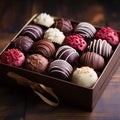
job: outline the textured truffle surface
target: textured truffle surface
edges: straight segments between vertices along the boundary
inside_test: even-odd
[[[29,70],[41,73],[45,71],[48,65],[48,60],[44,57],[41,55],[37,54],[33,54],[29,56],[28,56],[26,60],[25,68]]]
[[[13,49],[9,49],[3,52],[0,56],[0,63],[4,63],[12,66],[16,66],[19,67],[23,65],[21,64],[23,64],[25,60],[25,56],[24,55],[20,50],[12,48]]]
[[[54,43],[56,43],[60,45],[64,42],[65,36],[63,33],[63,31],[62,33],[59,29],[55,28],[49,28],[46,32],[45,30],[44,38],[49,40],[53,42]]]
[[[87,45],[86,41],[84,39],[81,35],[77,34],[73,35],[67,36],[65,40],[66,44],[76,49],[77,50],[84,51],[86,49]]]
[[[39,14],[34,20],[34,24],[35,23],[42,25],[46,27],[49,27],[53,25],[54,23],[54,18],[50,16],[51,15],[44,13]]]
[[[119,37],[117,32],[111,28],[109,27],[104,27],[102,28],[96,32],[95,36],[98,38],[108,40],[106,41],[112,45],[117,45],[119,42]]]
[[[87,66],[83,66],[85,67],[78,68],[74,71],[72,77],[72,81],[70,82],[72,82],[83,87],[88,88],[92,87],[98,79],[97,73],[94,71],[95,70]]]

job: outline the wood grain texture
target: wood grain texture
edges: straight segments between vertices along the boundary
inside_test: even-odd
[[[79,108],[65,105],[61,105],[55,108],[51,107],[46,104],[40,99],[31,91],[24,88],[18,85],[8,85],[4,84],[4,80],[0,77],[0,120],[57,120],[81,120],[79,119],[86,120],[120,120],[120,91],[120,64],[118,64],[118,67],[112,77],[109,83],[92,113],[83,111]],[[120,31],[120,6],[119,8],[120,0],[109,0],[109,2],[106,0],[90,0],[92,1],[84,0],[28,0],[23,0],[19,1],[11,0],[12,1],[6,0],[0,0],[0,19],[1,17],[0,24],[0,51],[8,44],[11,39],[20,29],[27,21],[30,17],[36,13],[46,12],[52,15],[73,19],[80,21],[86,21],[98,26],[110,26]]]

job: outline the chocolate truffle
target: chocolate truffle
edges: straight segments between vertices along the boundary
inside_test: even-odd
[[[94,52],[101,55],[106,58],[109,58],[111,56],[112,52],[112,47],[109,43],[108,44],[106,40],[98,39],[99,40],[93,39],[95,40],[91,41],[89,46],[88,47],[88,51]]]
[[[84,39],[81,35],[77,34],[73,35],[67,36],[65,40],[66,44],[76,49],[76,50],[83,51],[86,49],[87,45],[86,41]]]
[[[100,55],[96,53],[92,52],[86,52],[88,53],[84,53],[80,58],[80,64],[83,66],[88,66],[96,70],[100,70],[103,69],[104,65],[105,67],[105,62],[103,57]]]
[[[50,41],[45,39],[41,39],[43,40],[40,40],[34,43],[33,46],[33,52],[36,53],[40,54],[47,58],[51,58],[55,53],[56,50],[54,44]]]
[[[10,66],[14,66],[19,67],[23,65],[21,64],[23,64],[25,60],[25,56],[24,55],[20,50],[12,48],[13,49],[9,49],[3,52],[0,56],[0,63],[4,63],[10,65]]]
[[[87,66],[83,66],[85,67],[77,68],[73,73],[72,78],[71,82],[72,82],[78,85],[83,87],[88,88],[92,87],[96,82],[98,79],[97,73],[94,71],[95,70]]]
[[[71,64],[72,64],[76,62],[78,60],[79,56],[78,52],[73,48],[67,45],[64,45],[62,46],[57,50],[55,58],[56,57],[58,59],[62,59],[70,63]]]
[[[119,41],[119,36],[117,32],[118,31],[116,31],[109,27],[102,27],[101,29],[96,32],[95,36],[100,39],[104,39],[109,43],[114,46],[118,45]]]
[[[24,53],[25,53],[29,52],[34,42],[32,39],[26,36],[19,36],[13,40],[11,44],[12,46],[12,47],[16,48],[20,50]]]
[[[73,27],[70,20],[68,19],[61,18],[61,19],[56,20],[55,25],[54,26],[64,33],[65,34],[66,34],[70,33],[73,29]]]
[[[27,36],[31,38],[35,41],[42,38],[43,32],[42,28],[39,26],[30,24],[26,26],[23,30],[21,34],[22,35]]]
[[[44,13],[39,14],[34,20],[34,23],[47,27],[49,27],[53,25],[54,23],[54,18],[50,16],[51,15]]]
[[[95,27],[91,24],[87,22],[80,22],[75,28],[75,32],[80,34],[81,35],[85,38],[92,38],[96,32],[96,31]]]
[[[36,54],[31,54],[33,55],[28,56],[26,60],[25,67],[26,69],[37,72],[41,73],[45,71],[48,65],[48,60],[44,57],[42,55]]]
[[[44,37],[45,39],[49,39],[51,42],[56,43],[60,45],[64,42],[65,36],[63,33],[63,31],[62,33],[59,29],[55,28],[50,28],[45,32]]]
[[[52,76],[63,79],[63,80],[67,80],[70,76],[73,70],[72,66],[67,62],[65,60],[57,59],[58,60],[54,60],[54,61],[50,63],[50,65],[48,69],[48,73]]]

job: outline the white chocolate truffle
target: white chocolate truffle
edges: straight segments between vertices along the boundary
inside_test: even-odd
[[[83,87],[88,88],[92,87],[98,79],[97,73],[94,71],[95,70],[87,66],[83,66],[85,67],[78,68],[74,71],[72,77],[72,81],[70,82],[72,82]]]
[[[45,39],[49,39],[51,42],[56,43],[61,45],[63,42],[65,38],[65,34],[64,36],[63,31],[62,33],[59,29],[55,28],[50,28],[45,32],[44,37]]]
[[[50,16],[50,15],[45,13],[41,13],[41,14],[37,16],[34,20],[34,24],[35,23],[48,27],[52,26],[54,23],[54,18]]]

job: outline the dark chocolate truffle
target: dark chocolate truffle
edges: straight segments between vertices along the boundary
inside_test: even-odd
[[[48,60],[44,57],[41,55],[37,54],[33,54],[29,56],[28,56],[26,60],[25,68],[29,70],[41,73],[45,71],[48,65]]]
[[[64,60],[58,59],[52,62],[51,63],[48,69],[48,73],[52,76],[63,79],[63,80],[67,80],[70,76],[73,70],[72,66],[67,62]]]
[[[80,64],[83,66],[88,66],[96,70],[100,70],[103,69],[104,65],[105,67],[105,62],[103,57],[100,55],[96,53],[92,52],[86,52],[88,53],[84,53],[80,58]]]
[[[79,55],[77,51],[73,48],[67,45],[63,45],[65,46],[62,46],[57,50],[55,58],[56,56],[57,59],[61,59],[65,60],[71,64],[75,63],[78,59],[79,57]]]
[[[33,52],[35,53],[42,54],[44,57],[49,58],[53,56],[56,50],[54,45],[51,41],[44,39],[42,40],[40,40],[34,43],[33,46]]]
[[[75,32],[80,34],[81,35],[85,38],[92,38],[96,32],[96,31],[95,27],[91,24],[87,22],[80,22],[77,26],[76,25]]]
[[[42,38],[43,32],[42,28],[40,26],[29,24],[31,25],[27,25],[23,30],[21,34],[25,36],[27,36],[33,39],[34,41]]]
[[[13,40],[11,44],[13,45],[11,46],[20,50],[24,53],[30,52],[29,51],[31,48],[34,42],[32,39],[26,36],[18,36],[17,38]]]
[[[56,28],[61,29],[59,30],[66,34],[71,32],[73,29],[73,27],[70,20],[68,19],[61,18],[61,19],[56,20],[55,25]]]

